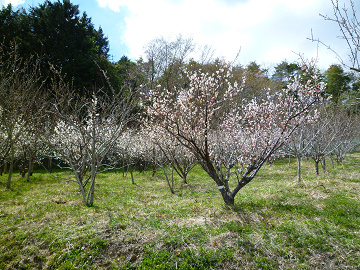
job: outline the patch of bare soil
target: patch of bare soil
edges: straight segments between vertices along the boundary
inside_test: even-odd
[[[157,238],[157,235],[153,233],[146,233],[142,234],[129,232],[122,227],[113,227],[111,228],[106,228],[102,231],[99,231],[98,236],[101,239],[105,240],[108,244],[101,252],[101,256],[95,261],[95,267],[101,268],[105,268],[110,266],[113,261],[118,261],[119,265],[125,264],[129,262],[134,263],[139,263],[143,258],[144,245],[154,242]]]

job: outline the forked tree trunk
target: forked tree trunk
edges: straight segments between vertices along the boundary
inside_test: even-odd
[[[72,168],[73,173],[74,171],[75,177],[76,178],[83,200],[83,204],[86,205],[87,205],[86,195],[82,182],[83,184],[83,180],[80,174],[81,173],[75,172],[77,171]]]
[[[315,162],[315,167],[316,175],[319,175],[319,160],[314,160]]]
[[[235,197],[236,196],[233,196],[231,192],[225,190],[225,187],[221,186],[220,185],[219,190],[222,196],[225,203],[225,204],[230,205],[234,205]]]

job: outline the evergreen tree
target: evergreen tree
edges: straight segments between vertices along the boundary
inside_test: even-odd
[[[286,87],[286,85],[291,78],[293,76],[298,72],[301,70],[298,64],[294,63],[289,63],[285,60],[286,61],[283,61],[275,67],[275,71],[272,76],[272,80],[274,80],[278,82],[280,82],[282,87]]]
[[[71,3],[70,0],[57,1],[52,3],[48,0],[36,7],[32,7],[28,11],[24,10],[14,10],[11,4],[3,8],[0,12],[0,36],[4,41],[4,46],[9,46],[10,43],[14,41],[19,44],[21,56],[27,58],[33,55],[38,55],[41,59],[41,65],[42,73],[47,77],[51,75],[50,69],[54,68],[61,71],[66,77],[68,81],[73,81],[75,88],[82,92],[84,88],[91,89],[94,87],[101,87],[105,85],[99,66],[103,67],[110,64],[104,65],[108,57],[109,48],[108,41],[101,28],[96,29],[88,16],[84,13],[80,14],[79,6]]]
[[[341,95],[344,93],[348,92],[350,89],[350,85],[351,79],[350,75],[344,72],[343,68],[339,65],[331,65],[325,72],[324,74],[326,83],[327,83],[326,90],[325,90],[327,94],[331,95],[332,99],[332,102],[336,104],[340,102],[341,100]]]

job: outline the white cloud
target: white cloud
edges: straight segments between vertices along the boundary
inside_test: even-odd
[[[124,6],[129,10],[129,15],[125,18],[126,26],[123,38],[130,51],[129,56],[134,59],[142,55],[144,46],[151,40],[158,37],[173,37],[179,34],[192,37],[200,45],[211,45],[216,51],[216,56],[224,57],[229,60],[233,60],[241,46],[240,60],[250,61],[255,60],[260,61],[272,61],[279,62],[292,55],[297,56],[291,51],[312,54],[316,53],[316,45],[305,39],[310,36],[311,28],[316,28],[317,23],[323,23],[323,19],[318,14],[331,12],[331,4],[320,0],[304,0],[300,1],[278,0],[245,0],[241,1],[221,0],[179,0],[175,1],[165,0],[97,0],[102,7],[107,6],[117,12]]]
[[[101,7],[105,7],[107,6],[112,10],[118,13],[120,6],[126,5],[126,1],[120,0],[97,0],[100,6]]]
[[[0,0],[0,6],[6,6],[11,3],[13,7],[14,6],[15,6],[25,3],[25,0]]]

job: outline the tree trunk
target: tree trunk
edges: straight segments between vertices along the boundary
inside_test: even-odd
[[[11,179],[13,171],[14,163],[14,149],[13,145],[11,145],[10,156],[10,160],[9,164],[10,163],[8,178],[7,182],[6,189],[10,189],[11,187]]]
[[[184,185],[185,184],[189,184],[187,182],[187,174],[184,174],[182,178],[183,180]]]
[[[220,185],[219,190],[222,196],[225,203],[225,204],[233,206],[234,204],[234,197],[229,191],[228,193],[222,185],[221,187]]]
[[[153,167],[152,165],[153,169],[152,167],[153,170],[152,177],[154,177],[156,172],[156,155],[155,148],[153,148],[153,159],[154,157],[153,163]]]
[[[209,157],[205,160],[205,163],[200,160],[200,164],[210,177],[214,180],[217,185],[225,203],[225,204],[230,205],[234,205],[234,199],[237,193],[241,188],[238,184],[236,192],[234,189],[234,193],[231,193],[228,185],[224,186],[229,182],[224,182],[220,180],[219,175],[213,165]]]
[[[163,166],[160,166],[162,169],[164,173],[166,181],[169,187],[171,193],[174,194],[175,194],[173,187],[173,183],[171,184],[165,169]]]
[[[92,160],[91,163],[91,183],[88,195],[88,200],[87,205],[89,206],[93,206],[94,199],[95,183],[97,167],[98,161],[97,163],[96,154],[96,139],[95,141],[96,132],[94,127],[92,127],[92,136],[91,155]]]
[[[29,160],[28,172],[27,177],[27,182],[31,181],[30,180],[30,176],[32,176],[34,167],[35,158],[32,155]]]
[[[72,168],[73,173],[74,171],[75,177],[79,186],[80,191],[83,199],[83,204],[86,205],[87,205],[86,194],[82,183],[83,181],[82,176],[81,178],[80,173],[76,172],[76,170]]]
[[[4,171],[3,169],[5,175],[6,174],[7,174],[8,171],[7,162],[8,161],[4,160]]]
[[[332,154],[330,157],[332,168],[334,168],[334,162]]]
[[[174,186],[174,171],[172,167],[171,169],[171,173],[172,183],[173,188]]]
[[[122,164],[122,173],[123,179],[125,176],[125,166],[126,168],[125,164],[125,160],[123,157]]]
[[[123,173],[123,177],[127,177],[129,170],[130,165],[127,165],[126,167],[126,171],[125,176]]]
[[[324,173],[326,173],[327,169],[326,171],[326,162],[325,157],[324,157],[321,162],[321,165]]]
[[[297,155],[297,172],[298,178],[298,182],[300,185],[302,181],[301,176],[301,159],[300,155]]]
[[[49,161],[49,172],[52,173],[52,159],[50,156]]]
[[[316,175],[319,175],[319,160],[315,160],[315,165]]]
[[[133,170],[131,166],[130,168],[130,172],[131,176],[132,184],[135,185],[133,173]]]
[[[88,206],[93,206],[94,200],[95,184],[95,178],[91,177],[91,183],[90,188],[88,194],[88,196],[86,204]]]
[[[22,169],[21,174],[22,178],[25,178],[26,172],[26,170],[25,165]]]

